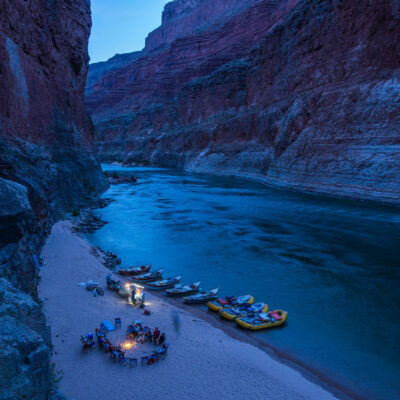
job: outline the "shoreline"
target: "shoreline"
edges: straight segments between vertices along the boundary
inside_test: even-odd
[[[254,346],[278,361],[285,364],[301,373],[305,378],[327,390],[341,400],[367,400],[367,395],[364,396],[352,390],[348,387],[333,379],[331,379],[325,374],[298,358],[268,343],[257,338],[248,331],[241,329],[231,322],[218,318],[218,313],[201,308],[201,305],[185,305],[185,303],[177,301],[179,298],[175,299],[172,297],[163,296],[161,292],[146,290],[146,296],[150,292],[152,296],[156,297],[199,318],[221,330],[234,339]]]
[[[292,356],[289,352],[285,351],[258,338],[251,332],[241,329],[230,321],[226,321],[218,317],[218,314],[202,307],[206,307],[205,304],[191,305],[187,305],[183,302],[181,297],[172,297],[164,296],[162,291],[158,291],[146,290],[146,296],[149,295],[191,314],[196,317],[201,319],[218,329],[224,332],[232,338],[256,347],[278,361],[285,364],[301,373],[305,378],[327,390],[341,400],[366,400],[371,397],[366,393],[362,394],[352,389],[347,385],[340,382],[340,378],[336,379],[328,377],[328,373],[321,372],[321,371],[296,356]],[[99,251],[104,254],[105,249],[95,248],[84,235],[85,231],[75,231],[75,233],[89,244],[95,251]],[[116,276],[120,280],[125,283],[131,283],[128,277],[119,275],[116,271],[104,266],[105,269]],[[114,269],[118,269],[118,265],[114,265]]]
[[[256,174],[235,172],[198,169],[189,167],[187,168],[180,168],[158,165],[134,165],[112,162],[101,161],[101,164],[107,166],[114,168],[157,168],[174,170],[184,172],[214,176],[225,177],[230,177],[248,180],[262,185],[272,190],[276,190],[282,192],[286,192],[295,195],[300,195],[309,196],[312,198],[320,198],[328,200],[334,200],[348,202],[360,205],[360,206],[381,207],[391,209],[398,211],[400,208],[400,201],[396,201],[379,198],[369,198],[357,197],[350,195],[313,190],[300,190],[299,188],[286,186],[282,186],[275,184],[271,181],[266,179],[260,174]]]
[[[110,315],[123,316],[123,320],[138,319],[137,310],[107,290],[104,297],[95,297],[78,283],[90,279],[98,280],[103,285],[103,278],[111,272],[102,264],[97,251],[87,240],[71,231],[72,223],[64,221],[54,225],[51,234],[42,251],[42,255],[45,261],[39,291],[51,329],[54,348],[53,359],[56,367],[64,370],[59,389],[67,396],[76,400],[87,398],[107,399],[114,393],[115,385],[122,391],[119,399],[131,398],[131,390],[139,389],[143,393],[165,399],[175,398],[194,399],[205,399],[219,391],[219,398],[241,399],[245,395],[255,399],[334,399],[338,397],[297,370],[250,343],[234,337],[192,311],[185,310],[151,293],[146,292],[146,301],[153,314],[149,317],[140,315],[139,318],[164,330],[171,345],[168,357],[157,365],[149,367],[138,367],[137,371],[119,367],[106,360],[100,361],[105,356],[96,350],[83,356],[80,350],[79,336],[89,329],[94,330],[93,321],[99,322],[104,319],[111,319]],[[179,315],[182,327],[174,333],[173,314]],[[90,380],[78,383],[80,377],[89,370],[93,372]],[[160,389],[151,384],[153,378],[162,383]],[[136,377],[142,375],[151,379],[138,381]]]

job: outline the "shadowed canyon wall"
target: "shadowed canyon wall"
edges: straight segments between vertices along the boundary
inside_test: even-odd
[[[0,389],[0,400],[43,399],[56,398],[50,364],[51,347],[49,330],[37,294],[37,283],[40,278],[40,266],[38,254],[52,223],[66,212],[77,208],[103,191],[108,186],[93,153],[93,128],[83,103],[88,64],[87,44],[91,26],[90,1],[66,0],[0,0]]]
[[[95,140],[99,155],[103,160],[147,163],[207,172],[251,176],[274,186],[307,192],[400,204],[400,82],[400,2],[396,0],[364,0],[356,2],[350,0],[248,1],[229,1],[229,7],[223,7],[223,2],[202,0],[177,0],[166,6],[161,27],[149,35],[147,46],[135,59],[91,82],[86,101],[96,129]]]

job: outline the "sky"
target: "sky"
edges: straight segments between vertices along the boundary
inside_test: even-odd
[[[91,63],[106,60],[118,53],[125,53],[140,50],[144,47],[145,39],[149,33],[161,24],[161,17],[165,4],[172,0],[91,0],[92,16],[93,25],[89,45],[89,54],[91,58]]]

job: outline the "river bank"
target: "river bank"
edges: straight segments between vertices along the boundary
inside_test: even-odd
[[[135,309],[107,290],[104,297],[95,297],[77,284],[92,279],[102,283],[109,272],[102,264],[93,247],[83,239],[71,232],[71,223],[62,221],[54,226],[42,252],[45,265],[42,271],[39,293],[44,303],[44,311],[52,328],[52,338],[54,346],[53,359],[60,381],[59,388],[66,396],[77,400],[90,398],[111,399],[117,394],[119,399],[129,399],[138,394],[142,397],[197,399],[219,398],[240,399],[247,397],[255,399],[335,399],[333,395],[304,377],[297,371],[279,362],[252,345],[236,340],[207,322],[152,295],[147,295],[147,302],[152,312],[151,316],[144,316],[139,309]],[[126,324],[136,319],[140,319],[153,328],[157,326],[166,333],[167,341],[171,343],[168,357],[156,365],[134,369],[119,367],[111,362],[105,354],[96,350],[88,354],[82,354],[79,337],[96,328],[103,319],[113,320],[116,316],[122,318],[121,338]],[[179,327],[174,323],[179,315]]]

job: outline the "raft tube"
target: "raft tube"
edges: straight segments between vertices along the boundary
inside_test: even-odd
[[[271,328],[283,325],[287,318],[287,312],[283,310],[274,310],[267,313],[262,313],[252,317],[245,317],[237,318],[235,321],[238,325],[244,328],[251,330],[259,330]]]
[[[247,305],[238,306],[226,308],[219,311],[220,316],[228,320],[234,320],[237,318],[245,317],[250,313],[254,313],[258,314],[267,312],[269,308],[266,303],[256,303],[252,305],[247,304]]]
[[[227,297],[218,299],[207,303],[207,307],[211,310],[217,312],[225,308],[231,307],[234,305],[245,304],[245,303],[249,304],[253,304],[255,300],[253,296],[249,295],[244,295],[240,296],[231,298]]]

